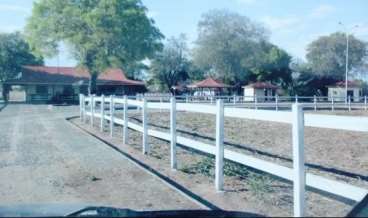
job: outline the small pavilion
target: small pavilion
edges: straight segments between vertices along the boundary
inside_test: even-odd
[[[232,86],[227,85],[220,81],[212,78],[213,77],[209,77],[205,79],[187,86],[188,88],[194,96],[212,96],[221,95],[225,93],[228,93],[232,87]]]

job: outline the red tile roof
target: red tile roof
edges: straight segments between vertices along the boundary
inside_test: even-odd
[[[87,70],[81,68],[69,67],[59,67],[37,66],[23,66],[22,77],[10,82],[17,83],[37,83],[48,84],[46,83],[55,84],[71,84],[83,82],[83,83],[87,83],[90,78],[90,75]],[[98,76],[97,85],[131,85],[144,86],[144,82],[127,79],[124,73],[121,69],[111,68],[102,73]]]
[[[210,77],[208,77],[208,78],[199,82],[194,83],[190,85],[187,86],[190,88],[226,88],[231,86],[225,84],[220,81],[214,79]]]
[[[348,81],[348,87],[353,88],[359,88],[362,86],[356,81]],[[340,81],[336,82],[334,85],[328,86],[331,87],[345,87],[345,81]]]
[[[256,83],[252,83],[245,86],[242,87],[244,88],[248,88],[263,89],[278,89],[279,87],[267,82],[254,82]]]

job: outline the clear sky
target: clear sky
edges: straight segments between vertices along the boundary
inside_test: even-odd
[[[271,41],[282,48],[286,50],[295,57],[300,58],[304,58],[306,45],[319,36],[328,34],[343,29],[338,23],[343,22],[348,28],[358,24],[359,28],[354,29],[354,33],[357,37],[368,41],[368,0],[260,0],[143,0],[144,5],[149,9],[149,16],[155,20],[157,25],[166,37],[176,36],[184,32],[192,43],[197,37],[197,24],[200,19],[202,14],[212,9],[227,9],[247,16],[252,20],[263,23],[271,32]],[[0,0],[0,32],[9,32],[17,30],[22,30],[26,22],[27,17],[30,16],[33,0]],[[73,66],[75,63],[64,47],[61,52],[59,64],[65,66]],[[57,58],[46,59],[46,65],[57,65]]]

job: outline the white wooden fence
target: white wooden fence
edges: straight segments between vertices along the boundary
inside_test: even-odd
[[[294,103],[303,103],[304,109],[310,109],[316,111],[319,109],[329,110],[333,111],[337,109],[351,110],[358,109],[368,111],[368,96],[355,97],[353,98],[349,96],[348,98],[342,97],[314,96],[297,96],[299,95],[291,96],[239,96],[235,95],[219,96],[187,96],[176,96],[177,102],[216,104],[216,100],[223,99],[225,106],[232,106],[250,108],[258,109],[263,108],[278,110],[281,109],[290,109]],[[168,102],[171,96],[167,94],[160,95],[158,94],[147,94],[135,96],[136,99],[140,99],[144,97],[148,100],[162,102]]]
[[[111,96],[107,98],[103,96],[97,97],[80,95],[80,115],[82,120],[86,123],[88,117],[94,117],[101,118],[101,130],[103,130],[105,120],[110,120],[110,131],[112,137],[114,124],[123,126],[123,142],[127,144],[128,128],[142,133],[142,152],[145,154],[149,153],[150,148],[146,138],[150,136],[170,142],[171,153],[170,151],[171,168],[175,169],[177,166],[176,149],[177,144],[215,156],[215,188],[220,192],[223,188],[223,171],[224,159],[230,160],[241,164],[273,175],[293,182],[294,195],[294,216],[298,217],[305,215],[304,211],[305,207],[305,188],[309,187],[354,201],[361,201],[368,192],[368,190],[308,173],[305,172],[304,151],[304,126],[312,127],[336,129],[353,131],[368,132],[368,118],[327,115],[307,114],[303,114],[303,104],[294,103],[292,107],[292,111],[281,111],[257,110],[229,107],[224,107],[223,100],[219,98],[216,105],[185,103],[178,103],[173,96],[169,102],[149,102],[144,98],[140,100],[129,99],[126,95],[122,98]],[[282,166],[244,154],[224,148],[224,117],[247,119],[285,123],[292,125],[293,168]],[[211,114],[216,116],[216,141],[215,145],[208,144],[180,136],[176,134],[176,111],[185,111],[199,113]],[[170,110],[170,132],[164,132],[148,128],[147,122],[147,111],[151,109]],[[142,126],[128,121],[127,112],[130,105],[141,109],[142,117]],[[114,110],[117,105],[123,106],[123,119],[114,115]],[[105,104],[109,104],[109,114],[105,113]],[[90,119],[91,126],[94,119]]]

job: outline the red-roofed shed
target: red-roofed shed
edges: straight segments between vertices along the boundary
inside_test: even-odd
[[[82,68],[68,67],[29,66],[24,66],[17,79],[7,81],[6,85],[19,85],[24,87],[27,102],[30,102],[38,100],[43,101],[60,101],[61,99],[73,101],[77,100],[80,93],[87,94],[88,92],[88,86],[90,78],[88,71]],[[110,94],[121,95],[127,94],[128,95],[139,93],[145,91],[145,85],[142,81],[129,80],[121,69],[111,68],[100,74],[97,80],[97,94],[101,94],[110,95]]]
[[[350,97],[351,101],[358,102],[360,101],[363,94],[363,90],[362,86],[359,82],[355,81],[347,81],[348,86],[346,91],[346,85],[345,81],[339,81],[334,84],[335,85],[328,86],[328,94],[329,100],[340,101],[344,101],[346,100],[346,96]]]
[[[245,86],[243,86],[244,94],[244,100],[247,101],[254,101],[256,97],[258,102],[259,101],[275,100],[273,99],[276,94],[276,92],[279,87],[268,82],[254,82],[256,83],[251,83]]]

